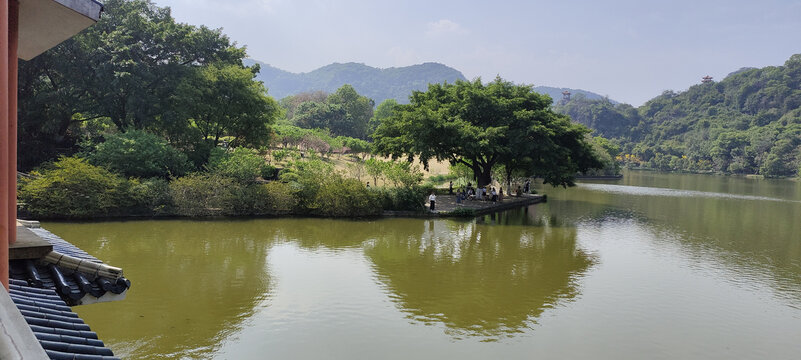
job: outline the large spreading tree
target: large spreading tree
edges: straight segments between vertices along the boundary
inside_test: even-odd
[[[22,169],[29,169],[44,161],[77,151],[86,129],[111,124],[121,132],[137,129],[160,133],[176,130],[171,118],[164,116],[174,110],[173,97],[185,77],[195,75],[198,69],[213,65],[242,67],[242,60],[246,55],[245,48],[237,46],[219,30],[179,23],[174,20],[169,8],[157,6],[148,0],[105,0],[103,13],[99,22],[79,34],[29,61],[21,61],[19,71],[19,164]]]
[[[518,85],[497,78],[486,85],[478,79],[472,82],[458,81],[452,84],[431,84],[426,92],[412,92],[409,105],[398,105],[392,115],[380,124],[373,135],[375,149],[378,153],[395,158],[404,157],[411,161],[417,157],[426,168],[430,160],[448,161],[452,164],[463,164],[471,169],[479,186],[490,184],[492,168],[502,164],[508,169],[521,171],[527,175],[540,177],[551,185],[572,186],[576,173],[602,167],[586,137],[590,130],[579,124],[572,123],[567,116],[554,113],[550,108],[552,98],[534,92],[530,86]]]

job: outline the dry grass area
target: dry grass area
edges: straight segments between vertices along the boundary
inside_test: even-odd
[[[323,160],[334,165],[336,170],[355,178],[356,177],[350,169],[351,164],[355,164],[356,162],[350,155],[332,155],[327,158],[323,158]],[[448,174],[450,165],[447,161],[441,162],[434,160],[430,162],[428,170],[423,169],[422,165],[419,161],[415,160],[415,164],[420,168],[423,173],[423,178],[426,179],[431,176]],[[282,162],[278,162],[273,159],[270,154],[265,157],[272,166],[282,167],[286,165],[286,159]],[[360,179],[365,182],[369,181],[373,186],[373,180],[368,174],[363,174]],[[378,186],[383,186],[386,184],[380,179],[378,181]],[[391,159],[383,157],[378,157],[379,159],[387,161]]]

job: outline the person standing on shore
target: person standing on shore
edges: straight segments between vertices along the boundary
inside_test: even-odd
[[[453,193],[453,181],[450,181],[449,186],[449,195],[452,195]]]
[[[527,179],[524,186],[524,191],[525,193],[529,193],[530,191],[530,179]]]
[[[429,197],[430,207],[430,211],[434,211],[435,209],[436,196],[434,191],[432,191]]]

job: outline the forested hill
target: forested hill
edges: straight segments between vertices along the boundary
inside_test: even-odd
[[[408,103],[408,97],[413,90],[426,90],[429,83],[453,82],[457,80],[466,80],[463,74],[457,70],[438,63],[426,63],[404,67],[381,69],[357,63],[334,63],[307,73],[291,73],[260,62],[248,59],[246,65],[257,63],[262,67],[257,79],[263,81],[271,96],[277,99],[303,92],[321,90],[331,94],[344,84],[350,84],[358,93],[374,100],[377,105],[384,100],[392,98],[401,103]]]
[[[257,79],[264,82],[271,96],[278,99],[304,92],[321,90],[331,94],[344,84],[350,84],[358,93],[374,100],[379,105],[383,100],[392,98],[403,104],[408,103],[408,98],[413,90],[425,91],[429,83],[453,82],[457,80],[466,80],[463,74],[457,70],[439,63],[426,63],[404,67],[381,69],[357,63],[334,63],[307,73],[292,73],[252,59],[247,59],[243,62],[248,66],[258,63],[261,69]],[[591,100],[605,99],[600,95],[586,90],[540,86],[536,86],[533,91],[549,95],[556,101],[563,98],[562,92],[568,90],[573,95],[580,94]],[[615,100],[610,100],[613,104],[617,104]]]
[[[666,170],[711,171],[739,174],[759,174],[767,176],[797,176],[801,165],[801,54],[795,54],[781,66],[772,66],[759,69],[745,68],[732,73],[721,81],[698,84],[681,93],[667,91],[638,108],[625,104],[615,104],[602,100],[590,100],[579,96],[564,104],[557,104],[556,110],[570,115],[573,119],[596,130],[596,134],[618,140],[622,146],[624,160],[637,165]]]

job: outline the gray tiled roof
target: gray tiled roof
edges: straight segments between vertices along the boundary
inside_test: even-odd
[[[52,359],[96,360],[103,359],[115,359],[111,350],[107,348],[81,319],[70,309],[69,305],[78,305],[91,298],[96,301],[101,297],[108,298],[107,294],[123,294],[130,286],[130,281],[121,276],[121,269],[115,277],[102,277],[100,272],[88,273],[76,271],[99,266],[67,267],[60,260],[69,257],[90,263],[103,264],[101,261],[45,229],[34,228],[30,230],[53,245],[53,252],[38,260],[28,259],[10,260],[9,265],[10,296],[48,356]],[[57,253],[59,261],[46,261],[47,257]]]
[[[37,228],[30,228],[28,229],[43,239],[49,241],[53,246],[53,250],[68,255],[78,258],[98,263],[102,263],[103,262],[83,250],[57,236],[44,228],[39,227]]]
[[[99,298],[109,292],[113,294],[120,294],[126,291],[131,285],[130,281],[123,277],[112,279],[101,277],[95,274],[78,272],[57,265],[31,260],[11,260],[9,266],[9,278],[27,281],[30,286],[55,290],[68,305],[79,305],[87,294]],[[95,263],[102,264],[101,261],[54,234],[42,228],[29,229],[43,239],[51,243],[54,251],[83,260]]]
[[[54,290],[31,287],[26,281],[11,279],[10,284],[9,295],[30,327],[47,354],[52,359],[84,359],[88,360],[117,359],[90,328],[74,313]]]

